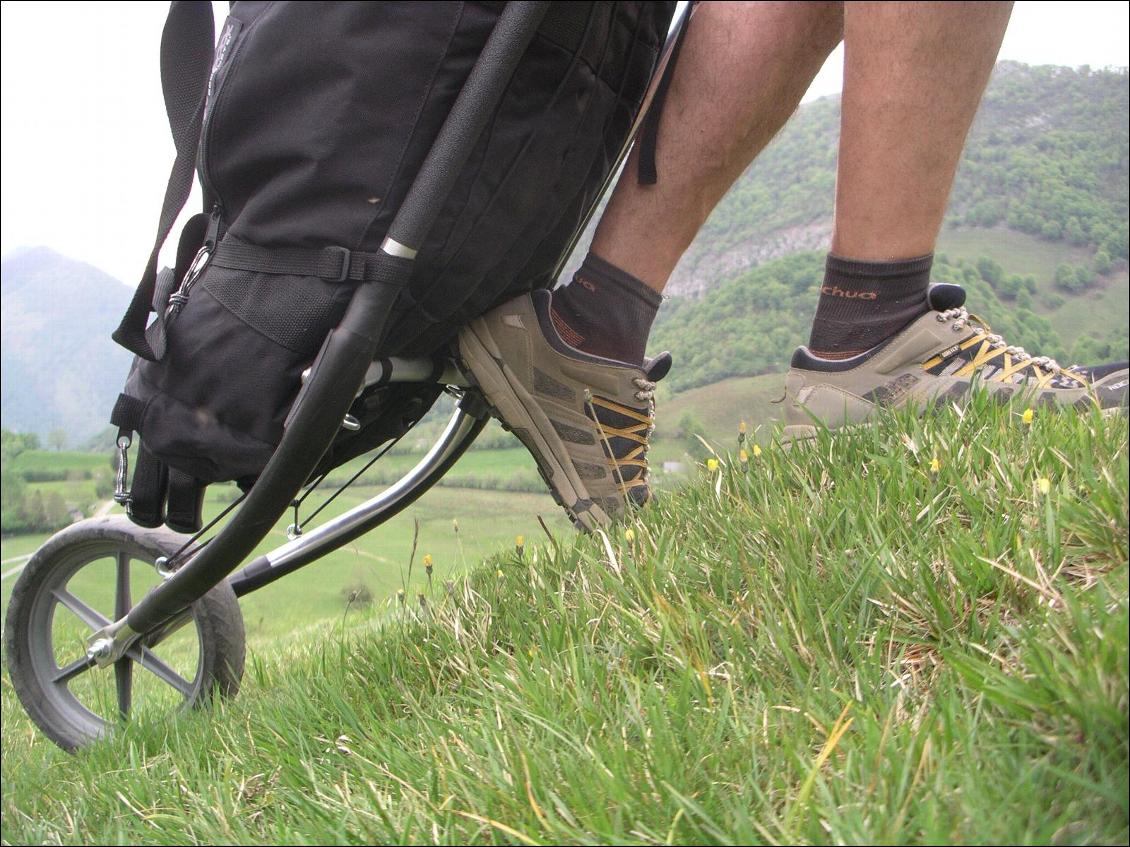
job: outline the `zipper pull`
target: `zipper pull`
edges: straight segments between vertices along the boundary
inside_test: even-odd
[[[218,203],[213,206],[203,244],[191,262],[177,291],[170,296],[165,316],[166,321],[172,320],[186,303],[191,289],[205,268],[217,244],[222,217],[222,210]]]
[[[218,239],[222,216],[222,209],[219,203],[215,203],[211,211],[208,228],[207,228],[204,240],[204,248],[214,249],[217,243]]]

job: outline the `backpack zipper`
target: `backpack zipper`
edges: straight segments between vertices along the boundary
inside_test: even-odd
[[[231,73],[231,69],[238,47],[237,42],[245,24],[237,18],[229,17],[226,21],[217,44],[216,54],[208,84],[206,107],[201,133],[198,161],[201,182],[206,198],[213,201],[213,215],[218,208],[222,214],[223,202],[209,171],[207,151],[210,144],[213,120],[224,85]]]

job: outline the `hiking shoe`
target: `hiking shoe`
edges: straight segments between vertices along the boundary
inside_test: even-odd
[[[550,316],[551,292],[540,290],[516,298],[470,322],[459,334],[459,353],[464,364],[505,427],[514,433],[531,453],[556,500],[580,528],[592,530],[623,514],[626,505],[642,505],[650,496],[647,458],[648,440],[654,428],[654,384],[668,372],[672,358],[666,352],[640,367],[587,354],[567,345],[557,333]]]
[[[802,346],[795,351],[786,380],[786,424],[781,437],[787,441],[814,436],[821,426],[833,429],[867,421],[878,409],[908,406],[924,407],[933,402],[961,400],[975,385],[1003,402],[1022,401],[1030,405],[1055,404],[1126,411],[1128,372],[1126,363],[1086,368],[1062,368],[1049,357],[1034,357],[993,334],[986,323],[964,309],[964,291],[955,285],[932,286],[929,298],[934,308],[877,348],[847,360],[819,359]]]

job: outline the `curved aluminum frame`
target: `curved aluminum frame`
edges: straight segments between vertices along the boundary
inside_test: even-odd
[[[425,456],[404,476],[380,494],[265,555],[272,568],[285,566],[300,559],[307,560],[319,557],[339,546],[338,540],[349,534],[360,525],[376,521],[385,513],[396,509],[407,496],[419,493],[417,489],[449,459],[463,444],[464,440],[480,421],[458,407],[440,437]],[[238,581],[238,574],[232,578],[233,584]]]

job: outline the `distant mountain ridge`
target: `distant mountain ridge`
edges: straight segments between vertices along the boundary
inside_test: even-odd
[[[114,399],[124,381],[132,356],[109,339],[130,300],[130,290],[118,280],[89,264],[65,257],[45,247],[16,250],[0,262],[0,373],[3,428],[16,431],[31,432],[44,436],[56,427],[66,430],[72,443],[84,440],[105,428]]]

